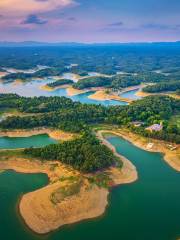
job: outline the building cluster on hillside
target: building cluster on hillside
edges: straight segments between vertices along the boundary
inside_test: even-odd
[[[158,124],[154,124],[145,128],[147,130],[152,132],[153,131],[160,131],[164,128],[163,127],[162,123]],[[133,123],[132,121],[132,125],[135,127],[140,127],[144,125],[144,122],[138,121],[134,121]]]
[[[161,123],[159,124],[154,124],[146,128],[146,130],[151,131],[151,132],[154,131],[161,131],[163,129],[163,125]]]

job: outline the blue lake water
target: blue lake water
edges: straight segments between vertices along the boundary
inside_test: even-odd
[[[70,98],[74,101],[79,101],[83,103],[94,104],[102,104],[106,106],[113,105],[127,105],[127,103],[119,101],[111,100],[99,101],[91,99],[90,99],[87,97],[93,93],[94,92],[89,92],[77,95],[71,97],[67,95],[67,92],[65,88],[63,89],[57,89],[53,91],[47,91],[40,89],[40,87],[47,84],[48,83],[53,81],[53,79],[49,79],[47,80],[36,80],[26,83],[19,84],[9,83],[5,83],[7,84],[0,83],[0,92],[3,93],[15,93],[21,96],[29,97],[40,96],[64,96]]]
[[[120,97],[127,98],[132,100],[136,100],[141,99],[141,97],[136,95],[136,93],[140,90],[138,89],[134,90],[132,90],[125,92],[119,95],[122,96]]]

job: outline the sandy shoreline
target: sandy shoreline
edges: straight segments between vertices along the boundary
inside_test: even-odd
[[[66,89],[67,93],[67,96],[73,96],[88,92],[90,90],[85,89],[87,90],[81,90],[73,88],[70,84],[64,84],[66,85],[62,85],[57,87],[52,88],[54,87],[50,87],[46,85],[40,86],[41,91],[42,90],[51,92],[56,90],[59,89]]]
[[[41,234],[47,233],[56,229],[64,225],[73,223],[88,219],[94,218],[102,215],[106,209],[108,202],[108,197],[109,191],[105,188],[101,188],[94,184],[92,185],[87,178],[87,176],[82,174],[75,170],[56,161],[43,163],[36,160],[30,160],[12,156],[14,157],[2,157],[0,163],[0,170],[6,170],[10,169],[24,173],[44,173],[48,175],[49,179],[49,184],[45,187],[23,195],[19,204],[20,213],[26,224],[35,232]],[[113,167],[111,167],[104,172],[107,171],[112,181],[112,187],[120,184],[131,183],[137,179],[137,172],[135,167],[129,160],[118,154],[113,146],[104,139],[100,132],[98,136],[102,142],[112,150],[116,156],[120,157],[123,162],[123,166],[121,169]],[[80,184],[78,192],[64,198],[63,199],[59,189],[71,187],[74,184]],[[72,177],[75,177],[75,182],[72,182]]]
[[[82,90],[76,89],[71,86],[72,87],[69,87],[66,89],[68,97],[69,96],[73,96],[85,93],[89,91],[90,90]]]
[[[72,133],[61,131],[63,130],[57,130],[45,128],[38,128],[40,129],[26,130],[27,129],[19,130],[12,130],[14,131],[6,130],[0,132],[0,137],[30,137],[35,135],[46,134],[50,137],[56,140],[60,140],[65,141],[73,139],[73,138],[77,135]]]
[[[159,152],[163,154],[164,156],[164,160],[173,168],[177,171],[180,171],[180,144],[173,144],[158,140],[145,138],[139,135],[133,133],[128,130],[122,129],[117,129],[115,130],[105,130],[99,131],[102,133],[100,134],[107,133],[111,133],[115,135],[119,136],[127,140],[133,144],[134,145],[144,150],[152,152]],[[177,149],[171,150],[170,151],[170,146],[172,146],[176,148]]]
[[[109,143],[103,136],[104,131],[98,131],[96,134],[96,135],[100,141],[110,149],[111,149],[115,156],[119,157],[123,163],[123,166],[121,170],[122,176],[120,179],[115,177],[115,175],[113,174],[117,169],[113,167],[110,168],[111,170],[112,175],[111,175],[114,181],[115,181],[115,185],[118,185],[124,183],[130,183],[136,181],[138,177],[138,174],[135,166],[126,158],[118,153],[117,152],[114,146]],[[110,132],[107,129],[106,133]],[[116,178],[116,182],[115,180]]]
[[[67,84],[65,84],[60,86],[54,87],[50,87],[47,85],[40,86],[41,91],[42,90],[51,92],[59,89],[65,89],[69,87],[71,85]]]
[[[102,101],[107,100],[112,100],[121,101],[129,103],[133,102],[132,101],[131,99],[121,97],[117,95],[113,94],[109,93],[111,94],[107,94],[105,91],[107,90],[99,90],[97,91],[93,94],[87,97],[90,99]]]
[[[7,74],[9,73],[0,71],[0,78],[5,77],[3,76],[9,75]]]
[[[129,87],[127,87],[123,89],[119,92],[118,91],[118,95],[112,93],[108,94],[104,91],[106,91],[106,88],[103,87],[99,89],[94,88],[95,91],[97,91],[93,94],[89,96],[88,97],[88,98],[101,101],[108,100],[114,100],[121,101],[129,103],[133,102],[133,99],[132,99],[121,97],[121,94],[131,91],[136,90],[140,90],[134,95],[141,96],[137,93],[141,92],[141,89],[146,86],[148,85],[146,84],[142,84],[138,85]],[[92,89],[93,91],[93,88]]]
[[[121,90],[119,93],[120,94],[135,90],[139,90],[148,85],[144,84],[141,84],[139,85],[138,85],[127,87]]]

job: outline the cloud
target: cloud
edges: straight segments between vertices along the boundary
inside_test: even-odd
[[[178,30],[180,29],[180,25],[178,24],[174,25],[172,24],[168,24],[152,23],[149,23],[139,26],[144,29],[155,30]]]
[[[150,23],[142,25],[142,28],[151,29],[164,29],[169,28],[169,26],[164,24]]]
[[[76,20],[76,18],[74,17],[69,17],[67,20],[75,22]]]
[[[64,11],[64,9],[71,7],[74,7],[80,5],[75,1],[77,0],[0,0],[0,15],[4,16],[0,18],[0,30],[16,28],[16,27],[21,28],[25,26],[25,24],[27,28],[31,29],[36,26],[41,25],[48,23],[47,25],[52,25],[54,22],[54,13]]]
[[[77,3],[73,0],[30,0],[26,1],[22,0],[1,0],[0,3],[0,13],[4,14],[11,16],[24,16],[28,14],[42,13],[51,11],[57,9],[61,9],[75,4]]]
[[[124,23],[121,21],[117,21],[119,22],[115,22],[107,24],[102,28],[98,30],[101,31],[105,31],[109,32],[113,31],[117,31],[121,30],[124,26]]]
[[[121,21],[117,22],[111,23],[106,26],[110,27],[120,27],[124,25],[125,24]]]
[[[23,24],[33,24],[40,25],[45,24],[49,21],[40,18],[36,15],[34,14],[32,14],[28,16],[22,23]],[[44,0],[37,0],[40,1],[46,1]]]

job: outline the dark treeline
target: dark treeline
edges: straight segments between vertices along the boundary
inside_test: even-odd
[[[94,76],[96,77],[89,77],[81,79],[76,83],[73,86],[74,88],[81,89],[89,88],[94,87],[103,87],[101,86],[107,87],[109,86],[110,87],[112,80],[112,78],[108,77],[98,77]]]
[[[45,160],[59,160],[64,163],[70,165],[74,168],[83,172],[91,172],[105,168],[109,167],[117,162],[117,157],[104,145],[100,144],[100,142],[96,139],[94,135],[93,135],[88,132],[84,132],[83,137],[70,141],[66,141],[62,143],[50,145],[42,148],[30,148],[25,150],[24,153],[40,159]]]
[[[115,75],[111,77],[89,77],[82,79],[81,79],[76,83],[73,86],[78,89],[83,89],[93,87],[106,87],[111,88],[115,90],[119,90],[126,87],[138,85],[141,83],[159,83],[163,82],[163,84],[171,82],[175,83],[174,82],[174,80],[176,80],[175,76],[172,80],[170,76],[166,76],[162,74],[158,73],[148,72],[138,72],[140,73],[132,74],[123,74]],[[178,78],[179,81],[180,79],[180,78],[176,77]],[[178,81],[177,84],[179,84]]]
[[[25,81],[31,79],[33,76],[33,74],[27,73],[9,73],[11,74],[7,74],[7,75],[2,77],[3,80],[6,81],[13,81],[17,79],[19,79]]]
[[[180,81],[174,81],[176,82],[171,81],[173,82],[166,82],[158,83],[154,85],[148,86],[144,88],[143,89],[144,92],[153,93],[159,92],[172,91],[176,91],[180,89]]]
[[[39,70],[34,73],[18,73],[8,74],[7,76],[3,77],[4,81],[12,81],[16,79],[20,79],[24,81],[34,78],[40,78],[52,76],[60,76],[66,72],[70,72],[78,74],[82,76],[87,76],[88,72],[97,72],[110,75],[115,75],[119,72],[131,73],[130,79],[126,76],[119,76],[115,79],[111,79],[111,83],[104,81],[104,83],[99,83],[100,79],[96,82],[91,79],[91,86],[109,86],[115,89],[118,89],[138,84],[142,82],[158,82],[175,81],[180,79],[180,72],[179,68],[180,64],[180,44],[172,45],[172,46],[165,44],[130,44],[126,45],[94,45],[90,46],[86,45],[82,46],[58,46],[50,47],[46,46],[42,47],[24,47],[18,48],[14,47],[8,48],[0,48],[1,55],[0,64],[1,68],[31,69],[35,68],[39,65],[47,66],[48,68]],[[160,69],[166,73],[171,73],[167,77],[163,74],[153,72]],[[74,86],[81,89],[86,87],[83,83],[79,82],[79,85]],[[138,72],[138,76],[131,75]]]
[[[180,134],[178,126],[172,126],[169,119],[174,115],[180,113],[180,101],[166,96],[150,96],[140,100],[136,101],[129,105],[125,106],[116,106],[106,107],[101,105],[83,104],[78,102],[74,102],[71,100],[64,97],[42,97],[26,98],[11,94],[0,94],[0,108],[15,108],[22,112],[31,113],[42,113],[29,116],[18,117],[9,117],[0,123],[0,128],[23,128],[44,127],[42,126],[59,128],[68,131],[78,132],[89,127],[90,125],[103,123],[110,124],[124,125],[128,126],[132,121],[140,121],[144,122],[144,126],[143,131],[146,131],[145,127],[155,123],[163,122],[163,130],[161,138],[163,139],[163,133],[164,131],[166,134],[166,141],[171,133],[177,135],[177,138],[173,138],[175,142],[180,142]]]
[[[73,81],[69,79],[60,79],[58,80],[47,84],[47,86],[52,87],[56,87],[68,84],[73,84]]]
[[[33,73],[11,73],[1,78],[5,81],[13,81],[17,79],[20,79],[24,81],[36,78],[40,78],[54,76],[61,76],[65,71],[66,73],[67,69],[61,68],[62,69],[58,68],[45,68],[47,69],[42,69],[37,71]]]
[[[15,108],[22,112],[33,113],[39,113],[55,111],[58,109],[67,109],[72,108],[77,105],[77,106],[81,104],[77,102],[73,102],[71,99],[64,97],[47,97],[41,96],[43,97],[38,97],[28,98],[19,96],[15,94],[0,94],[0,108]]]

